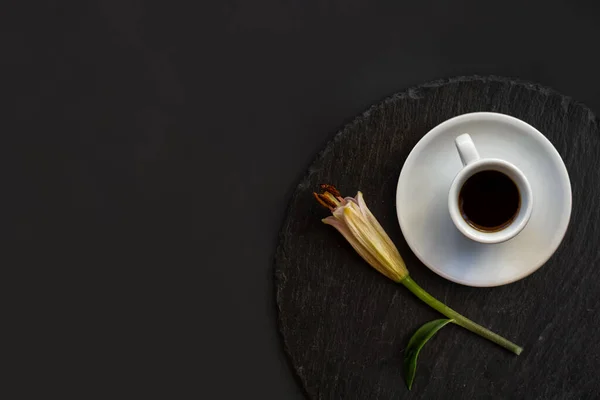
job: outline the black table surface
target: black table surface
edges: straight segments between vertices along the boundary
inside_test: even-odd
[[[2,156],[4,263],[8,286],[4,327],[11,353],[5,357],[12,373],[4,379],[20,389],[12,398],[31,398],[35,390],[68,398],[136,398],[293,399],[305,396],[286,360],[276,323],[273,260],[279,230],[291,194],[313,158],[345,123],[388,95],[430,80],[472,74],[514,77],[551,87],[600,112],[599,4],[592,1],[312,1],[145,2],[133,0],[65,2],[7,2],[2,13],[1,42]]]

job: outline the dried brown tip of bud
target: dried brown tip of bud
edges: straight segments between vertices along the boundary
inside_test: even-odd
[[[342,197],[340,193],[335,187],[335,186],[327,184],[321,184],[320,187],[323,191],[325,191],[329,192],[335,196],[335,197],[340,198]]]
[[[323,206],[331,210],[332,210],[337,206],[331,200],[324,196],[320,194],[313,192],[313,194],[316,200]]]

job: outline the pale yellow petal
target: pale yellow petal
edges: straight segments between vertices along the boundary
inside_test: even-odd
[[[378,233],[388,246],[396,249],[396,247],[378,221],[371,212],[367,206],[364,200],[362,192],[359,191],[356,196],[357,202],[360,208],[361,212]]]
[[[324,219],[323,218],[322,222],[332,226],[338,230],[350,244],[355,250],[365,261],[378,270],[382,268],[376,258],[373,257],[369,252],[352,234],[350,230],[344,221],[339,220],[333,217],[328,217]]]
[[[378,262],[383,268],[382,273],[392,280],[399,281],[409,274],[395,246],[389,246],[381,236],[378,231],[364,216],[358,206],[354,207],[351,202],[350,205],[344,208],[344,219],[352,235]]]

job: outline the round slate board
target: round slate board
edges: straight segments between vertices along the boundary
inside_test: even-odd
[[[310,398],[345,399],[452,398],[456,399],[497,398],[566,399],[599,398],[600,335],[600,138],[597,118],[588,108],[550,89],[534,84],[495,77],[463,77],[429,83],[393,96],[372,107],[339,132],[316,159],[294,193],[283,227],[276,257],[276,286],[280,328],[287,354]],[[512,115],[536,127],[555,145],[565,162],[571,178],[573,197],[571,224],[562,245],[546,265],[522,281],[495,288],[474,288],[458,285],[437,276],[417,260],[404,241],[397,220],[395,206],[396,183],[405,158],[421,137],[436,125],[456,115],[478,111],[492,111]],[[425,322],[442,317],[415,298],[407,289],[386,279],[361,260],[339,233],[319,221],[328,214],[311,196],[321,182],[334,184],[348,197],[361,189],[369,206],[398,247],[413,278],[429,292],[458,311],[526,348],[520,357],[456,326],[446,327],[422,350],[412,393],[406,389],[402,364],[404,348],[413,332]]]

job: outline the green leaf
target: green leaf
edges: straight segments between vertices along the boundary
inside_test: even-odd
[[[409,391],[411,389],[415,376],[417,364],[417,359],[420,351],[423,347],[435,334],[439,330],[449,323],[455,321],[452,319],[437,319],[429,322],[420,327],[411,338],[405,351],[404,364],[406,377],[406,381]]]

